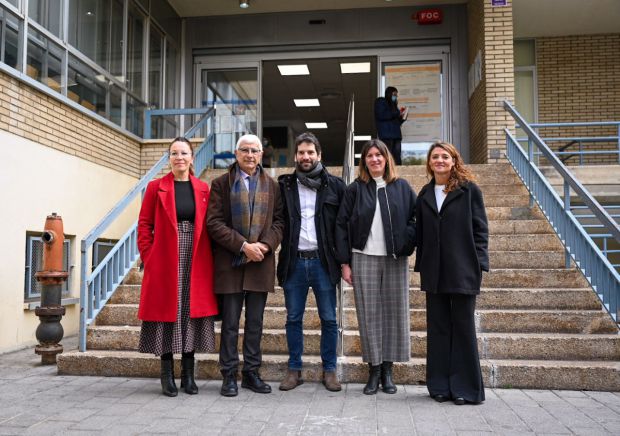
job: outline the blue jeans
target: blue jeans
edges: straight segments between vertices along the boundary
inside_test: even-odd
[[[305,259],[297,258],[293,274],[289,276],[283,286],[287,311],[286,330],[289,358],[288,367],[292,370],[302,370],[303,340],[303,319],[309,286],[311,286],[314,292],[321,324],[321,335],[320,350],[324,371],[336,371],[338,331],[336,316],[336,291],[335,286],[331,284],[328,273],[321,264],[320,259]]]

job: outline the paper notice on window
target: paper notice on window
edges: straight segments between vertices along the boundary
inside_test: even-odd
[[[406,107],[408,111],[407,121],[401,125],[402,143],[430,142],[442,139],[441,86],[441,62],[434,63],[389,65],[385,67],[385,80],[386,86],[393,86],[398,89],[398,105]]]

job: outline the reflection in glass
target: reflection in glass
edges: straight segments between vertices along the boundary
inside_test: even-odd
[[[61,68],[64,49],[47,38],[40,32],[29,26],[28,35],[27,62],[27,74],[34,79],[46,85],[57,92],[61,93]]]
[[[143,45],[144,29],[144,16],[132,5],[130,5],[129,12],[127,58],[127,83],[128,89],[138,96],[142,96],[142,70]]]
[[[106,116],[106,90],[108,86],[108,82],[105,77],[94,70],[74,56],[69,54],[68,73],[68,89],[67,96],[71,99],[83,106],[103,116]]]
[[[18,68],[18,59],[17,52],[19,23],[17,18],[9,12],[0,6],[0,33],[0,62],[2,62],[13,68]]]
[[[144,133],[143,121],[144,115],[145,105],[138,100],[129,95],[128,94],[127,99],[126,129],[130,131],[137,135],[142,136]]]
[[[29,0],[28,5],[28,17],[44,27],[57,37],[62,37],[61,33],[63,12],[62,0]]]

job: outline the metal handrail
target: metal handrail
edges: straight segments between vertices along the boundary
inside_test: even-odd
[[[618,323],[618,302],[620,298],[620,275],[594,242],[570,210],[570,188],[574,190],[581,200],[600,221],[605,228],[620,243],[620,227],[559,160],[552,151],[509,102],[504,101],[504,107],[527,134],[530,146],[527,155],[515,137],[506,128],[506,153],[509,161],[529,191],[531,199],[537,203],[561,240],[566,250],[568,268],[572,259],[591,285],[614,320]],[[534,163],[533,157],[535,144],[564,180],[564,198],[562,199]]]
[[[91,323],[133,266],[139,257],[137,245],[137,219],[92,272],[88,275],[88,252],[94,243],[102,234],[126,209],[128,205],[132,203],[139,193],[143,194],[149,182],[158,175],[168,162],[166,152],[154,165],[102,219],[81,241],[80,304],[79,351],[86,351],[86,326]],[[149,125],[149,133],[151,115],[190,115],[199,114],[203,115],[188,131],[184,136],[190,138],[200,130],[207,122],[211,122],[211,132],[197,150],[194,159],[195,174],[200,175],[213,161],[215,138],[213,126],[215,111],[214,107],[209,109],[153,110],[146,116],[145,123]]]

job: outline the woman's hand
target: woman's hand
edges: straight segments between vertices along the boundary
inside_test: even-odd
[[[352,270],[348,264],[342,264],[341,267],[342,277],[348,284],[352,286],[353,284]]]

